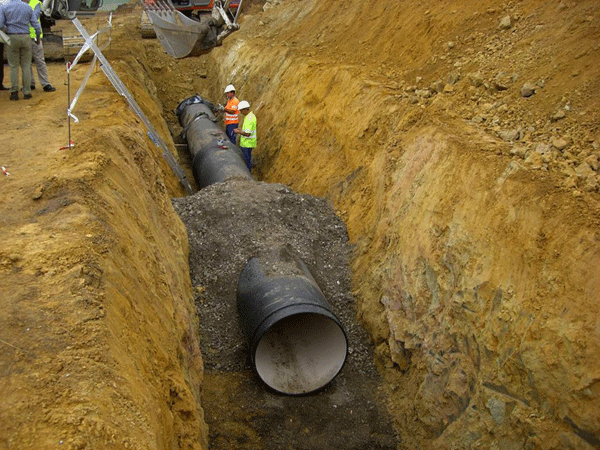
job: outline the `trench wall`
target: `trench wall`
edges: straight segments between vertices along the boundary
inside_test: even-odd
[[[198,344],[198,328],[189,276],[187,235],[185,228],[171,205],[171,197],[186,195],[160,153],[145,134],[145,127],[120,98],[115,108],[107,109],[111,125],[87,136],[90,145],[99,145],[95,150],[106,155],[101,174],[102,183],[96,187],[101,214],[112,229],[113,241],[104,261],[102,287],[105,292],[110,352],[123,383],[120,387],[127,402],[141,423],[139,449],[207,449],[207,431],[200,402],[203,367]],[[130,53],[119,57],[118,53],[109,57],[120,77],[173,152],[172,140],[163,118],[163,111],[153,95],[156,89],[149,79],[142,61]],[[108,96],[119,97],[106,80],[101,78],[99,82],[108,87]]]
[[[24,353],[19,364],[6,373],[4,381],[13,388],[7,395],[2,413],[2,442],[10,448],[35,448],[104,449],[170,450],[175,449],[206,449],[208,436],[200,401],[203,372],[188,261],[188,245],[186,229],[171,205],[171,197],[186,195],[160,153],[147,136],[146,129],[98,68],[92,75],[74,111],[81,121],[73,125],[74,148],[66,150],[47,149],[48,166],[29,194],[42,210],[32,220],[40,230],[27,246],[36,252],[25,253],[22,274],[30,277],[30,288],[37,294],[26,307],[33,310],[44,331],[33,352]],[[148,76],[141,48],[129,49],[122,35],[136,33],[139,14],[115,18],[112,48],[103,52],[171,150],[175,151],[162,109],[155,96],[156,88]],[[72,81],[77,87],[89,66],[83,65],[72,73]],[[62,115],[55,120],[62,128],[64,121]]]
[[[552,175],[533,170],[501,150],[501,143],[454,115],[448,97],[439,96],[426,108],[404,110],[393,85],[358,65],[341,63],[318,49],[295,48],[308,24],[307,17],[327,31],[326,21],[315,22],[315,11],[326,17],[336,17],[332,7],[316,2],[293,3],[277,15],[248,15],[239,34],[213,53],[215,86],[236,85],[239,96],[259,108],[259,148],[255,153],[258,175],[268,182],[284,182],[297,191],[330,198],[346,222],[354,245],[353,276],[358,314],[377,346],[378,358],[404,448],[597,448],[600,436],[600,345],[597,306],[600,290],[597,203],[576,200]],[[381,6],[368,11],[381,20],[371,25],[377,30],[390,25]],[[349,2],[347,9],[356,9],[358,22],[361,2]],[[221,98],[218,88],[213,88],[212,98]]]

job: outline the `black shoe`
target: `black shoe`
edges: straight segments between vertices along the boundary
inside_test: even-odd
[[[35,85],[31,85],[30,88],[31,90],[35,90],[36,88],[36,86]]]
[[[0,84],[0,91],[5,91],[10,89],[6,87],[2,84]]]
[[[18,94],[18,92],[11,92],[10,96],[10,100],[17,100],[19,99]]]
[[[49,84],[43,87],[43,90],[46,92],[52,92],[56,91],[56,88],[55,88]]]
[[[26,99],[30,99],[32,98],[32,94],[24,94],[23,98]]]

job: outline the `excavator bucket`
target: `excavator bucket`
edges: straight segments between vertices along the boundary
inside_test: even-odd
[[[145,12],[155,31],[157,37],[168,54],[175,58],[181,58],[199,56],[208,52],[213,48],[221,44],[222,40],[228,35],[239,28],[238,24],[233,23],[226,17],[222,8],[216,8],[217,14],[207,15],[199,21],[191,19],[175,9],[171,0],[146,0],[142,3]],[[223,12],[223,19],[218,15]]]

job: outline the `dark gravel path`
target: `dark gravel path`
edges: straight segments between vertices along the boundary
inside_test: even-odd
[[[380,394],[378,374],[372,360],[372,347],[365,332],[356,322],[348,265],[350,250],[345,225],[336,215],[326,200],[296,193],[284,185],[253,182],[231,181],[210,186],[189,197],[173,200],[174,207],[187,227],[190,246],[190,268],[200,322],[201,347],[205,364],[204,404],[212,449],[396,449],[396,441],[391,424]],[[288,397],[271,392],[255,373],[249,360],[247,348],[238,320],[236,306],[236,292],[239,275],[250,257],[280,246],[285,246],[305,262],[345,329],[349,340],[349,357],[340,374],[319,393],[303,397]]]

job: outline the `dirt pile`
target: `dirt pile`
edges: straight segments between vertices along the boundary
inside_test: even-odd
[[[206,362],[208,368],[234,369],[246,364],[245,353],[238,353],[246,346],[237,320],[236,295],[238,278],[250,258],[286,248],[304,262],[332,305],[332,311],[347,325],[353,323],[353,300],[350,289],[349,256],[346,228],[324,200],[305,195],[296,194],[284,185],[233,181],[225,184],[217,184],[204,189],[192,196],[174,200],[174,207],[187,227],[190,246],[190,269],[193,285],[198,291],[196,299],[200,311],[214,310],[209,314],[200,314],[203,331],[203,353],[212,355]],[[366,349],[355,348],[355,357],[365,362],[370,360]],[[209,342],[214,342],[216,347],[211,347]]]
[[[184,194],[141,124],[97,68],[74,111],[81,123],[72,123],[74,148],[64,148],[68,141],[66,114],[67,79],[63,63],[49,67],[51,81],[57,88],[56,94],[34,91],[31,101],[10,102],[5,91],[0,98],[1,124],[0,162],[9,175],[1,175],[0,224],[4,243],[0,247],[0,397],[0,449],[93,449],[108,448],[123,449],[206,448],[207,435],[200,406],[202,367],[187,259],[187,238],[184,227],[171,206],[171,196]],[[119,53],[125,35],[137,32],[134,16],[122,22],[116,18],[110,60],[166,141],[172,143],[150,85],[130,47]],[[77,87],[90,66],[83,65],[72,72],[71,80]]]

